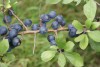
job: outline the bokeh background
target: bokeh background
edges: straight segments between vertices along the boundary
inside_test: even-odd
[[[45,4],[45,0],[15,0],[19,2],[17,4],[12,6],[16,14],[19,18],[23,20],[28,18],[32,20],[34,25],[34,23],[39,23],[39,17],[41,14],[48,13],[53,10],[57,12],[57,14],[62,14],[64,16],[64,20],[65,19],[67,24],[71,23],[74,19],[78,20],[82,23],[84,24],[84,23],[86,19],[86,18],[83,12],[83,5],[86,3],[83,1],[77,6],[74,5],[77,3],[71,3],[67,5],[62,5],[64,4],[59,3],[55,5]],[[57,58],[54,59],[49,62],[46,63],[42,62],[41,58],[40,57],[42,52],[48,49],[50,45],[48,41],[47,40],[47,35],[43,35],[37,34],[36,44],[36,48],[35,53],[33,56],[33,52],[32,52],[34,43],[33,39],[34,37],[34,33],[33,35],[27,34],[29,35],[23,35],[22,39],[22,43],[21,46],[16,47],[15,49],[11,51],[12,54],[13,52],[16,57],[15,61],[14,61],[8,66],[11,67],[59,67],[56,61],[57,61]],[[85,65],[84,67],[100,67],[100,52],[96,52],[90,48],[90,46],[85,50],[84,51],[79,48],[77,48],[78,46],[77,44],[76,47],[75,51],[80,53],[82,57],[83,56],[84,57]],[[0,12],[0,25],[4,25],[2,21],[2,19],[3,15],[1,11]],[[97,12],[96,17],[100,16],[100,7],[99,5]],[[73,67],[68,61],[65,67]],[[12,23],[12,24],[18,22],[14,17]],[[100,3],[100,0],[96,0],[96,1]],[[50,23],[48,23],[48,26],[50,26]]]

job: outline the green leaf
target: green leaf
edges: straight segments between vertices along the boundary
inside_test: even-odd
[[[100,52],[100,42],[96,42],[90,39],[90,44],[91,48],[97,52]]]
[[[97,30],[95,31],[88,32],[89,37],[96,42],[100,42],[100,31]]]
[[[93,21],[94,18],[96,14],[97,6],[95,1],[93,0],[89,0],[84,6],[84,13],[87,18],[92,21]]]
[[[53,45],[49,47],[51,48],[49,49],[56,50],[59,48],[57,46]]]
[[[47,62],[49,61],[55,56],[56,52],[57,51],[44,51],[41,55],[41,57],[42,61]]]
[[[94,30],[100,26],[100,23],[98,22],[93,22],[92,25],[92,30]]]
[[[89,42],[88,38],[86,34],[84,34],[84,39],[80,41],[80,45],[79,45],[81,49],[84,49],[82,50],[86,49],[87,45],[88,47],[88,42]]]
[[[68,52],[72,51],[75,44],[73,42],[69,41],[68,41],[65,46],[64,48],[66,52],[67,50]]]
[[[5,8],[9,9],[10,7],[11,9],[11,6],[8,2],[5,6]]]
[[[7,0],[5,5],[5,9],[6,7],[7,9],[11,8],[10,1],[11,0]]]
[[[4,62],[9,62],[15,60],[15,58],[14,54],[8,53],[5,55],[4,56],[2,59]]]
[[[79,42],[84,39],[84,34],[82,34],[80,35],[74,39],[75,42]]]
[[[6,53],[9,47],[9,44],[8,39],[3,39],[0,43],[0,56],[1,56]]]
[[[7,64],[3,63],[0,62],[0,67],[8,67]]]
[[[62,0],[46,0],[46,3],[49,4],[56,4],[60,2]]]
[[[70,62],[75,66],[77,67],[78,65],[78,67],[83,66],[83,59],[79,54],[75,52],[70,52],[72,53],[65,53],[65,55]]]
[[[86,28],[90,29],[91,25],[92,25],[92,21],[87,19],[85,23],[86,27]]]
[[[61,53],[58,55],[58,63],[60,67],[64,67],[66,63],[66,59],[64,55]]]
[[[58,45],[57,44],[58,47],[63,49],[65,47],[66,41],[66,37],[63,32],[59,32],[59,33],[56,38],[56,42]]]
[[[73,1],[78,3],[75,5],[79,5],[81,1],[82,0],[75,0]]]
[[[68,4],[74,1],[72,0],[63,0],[62,4],[63,3],[64,4]]]
[[[79,21],[75,20],[74,20],[72,24],[73,26],[74,24],[74,26],[77,30],[78,31],[77,34],[84,32],[83,31],[83,27],[81,23]]]

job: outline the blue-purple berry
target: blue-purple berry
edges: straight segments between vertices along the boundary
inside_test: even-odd
[[[47,30],[46,26],[41,26],[39,30],[40,33],[42,34],[46,34],[48,30]]]
[[[39,30],[39,25],[37,24],[33,24],[32,27],[33,32],[34,31]]]
[[[25,19],[24,21],[24,25],[28,27],[32,25],[32,21],[29,19]]]
[[[55,11],[52,11],[47,15],[52,19],[56,17],[56,12]]]
[[[23,29],[21,25],[17,23],[11,26],[12,29],[16,29],[18,32],[22,30]]]
[[[59,23],[57,21],[53,21],[55,22],[52,22],[51,27],[55,30],[57,30],[59,26]]]
[[[60,23],[63,21],[63,16],[61,15],[59,15],[55,17],[55,20]]]
[[[55,37],[53,35],[48,35],[47,39],[48,39],[49,42],[52,42],[50,41],[55,40]]]
[[[18,31],[15,29],[11,29],[8,34],[9,38],[11,39],[17,36],[18,35]]]
[[[68,25],[69,35],[71,37],[76,37],[77,35],[77,33],[76,35],[77,29],[71,24]]]
[[[54,40],[50,41],[51,46],[52,45],[56,45],[55,46],[57,45],[55,40]]]
[[[7,34],[8,30],[6,27],[2,26],[0,28],[0,34],[1,36]]]
[[[13,16],[14,11],[11,7],[9,10],[8,8],[8,15]],[[12,12],[13,12],[13,13],[12,14]]]
[[[21,44],[21,40],[17,37],[15,37],[14,39],[13,37],[12,43],[14,47],[19,46]]]
[[[50,20],[49,16],[46,14],[42,14],[40,17],[40,18],[43,24],[44,23],[51,21]]]
[[[11,23],[12,19],[11,16],[7,15],[5,15],[3,19],[3,21],[6,25],[7,24]]]
[[[66,25],[66,21],[64,19],[60,24],[62,27]]]

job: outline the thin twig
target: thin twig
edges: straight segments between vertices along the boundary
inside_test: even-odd
[[[21,21],[19,17],[10,9],[9,9],[15,18],[22,24],[26,31],[29,29],[24,25],[23,21]]]
[[[34,54],[36,46],[36,32],[34,35],[34,42],[33,53]]]
[[[32,34],[39,33],[39,30],[35,31],[27,30],[29,31],[24,31],[19,33],[19,35],[24,34],[22,35],[27,34]],[[56,31],[66,31],[69,29],[65,28],[60,28]],[[47,31],[49,32],[55,32],[55,30],[50,29],[50,30]]]

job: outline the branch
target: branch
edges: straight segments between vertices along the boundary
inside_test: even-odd
[[[29,31],[24,31],[19,33],[19,35],[26,34],[32,34],[39,33],[39,30],[35,31],[27,30]],[[60,28],[56,31],[66,31],[69,29],[65,28]],[[50,29],[50,30],[47,31],[49,32],[55,32],[55,30]]]
[[[28,30],[28,28],[24,25],[23,21],[21,21],[19,17],[10,9],[9,9],[13,15],[22,25],[25,29],[27,32]]]

